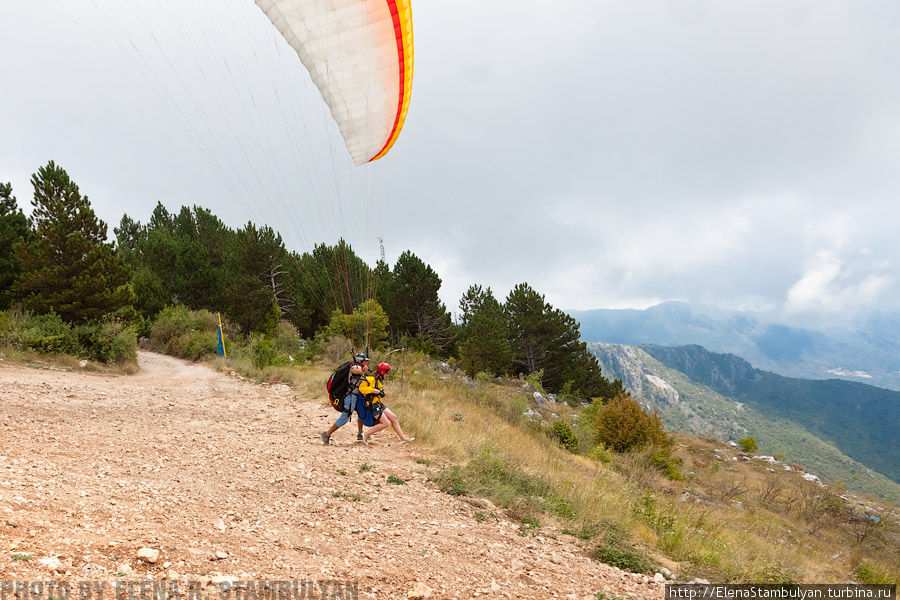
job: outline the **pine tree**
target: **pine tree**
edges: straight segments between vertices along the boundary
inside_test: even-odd
[[[510,337],[514,365],[519,372],[527,375],[543,370],[543,385],[548,389],[555,392],[565,389],[576,397],[585,398],[599,397],[610,398],[622,389],[620,380],[610,381],[602,376],[599,364],[580,339],[580,326],[574,318],[560,310],[554,308],[538,293],[525,283],[516,286],[507,298],[504,308],[509,319]]]
[[[508,339],[508,327],[503,308],[494,297],[490,288],[484,289],[479,285],[472,285],[466,292],[460,301],[461,325],[459,352],[461,367],[471,376],[483,371],[496,375],[507,373],[511,366],[511,351]]]
[[[385,309],[390,321],[393,339],[397,343],[404,335],[414,339],[417,346],[423,350],[445,355],[452,350],[455,342],[451,317],[438,295],[442,281],[433,269],[410,251],[405,251],[397,260],[392,275],[387,282],[379,282]]]
[[[33,240],[16,244],[15,252],[22,274],[16,289],[27,309],[43,313],[53,311],[69,322],[96,320],[129,304],[131,297],[127,284],[131,274],[106,240],[107,226],[94,213],[86,196],[82,196],[77,186],[63,169],[51,161],[30,178],[34,189],[33,210],[30,221],[33,234]]]
[[[18,208],[16,199],[12,194],[12,186],[8,183],[0,183],[0,311],[8,308],[13,298],[13,289],[20,275],[20,270],[15,258],[13,248],[15,244],[28,240],[31,234],[27,220],[22,211]]]
[[[230,262],[229,281],[225,291],[229,315],[246,331],[263,331],[268,322],[267,316],[276,305],[281,316],[292,309],[292,303],[287,293],[285,274],[285,265],[288,258],[281,236],[268,226],[258,228],[250,222],[237,233],[238,242],[234,248],[234,256]]]

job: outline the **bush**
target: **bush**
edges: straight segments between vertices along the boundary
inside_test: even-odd
[[[94,360],[105,363],[119,363],[134,362],[136,358],[136,334],[130,327],[118,322],[113,321],[104,323],[79,325],[74,328],[73,333],[77,339],[85,355]]]
[[[617,568],[630,570],[635,573],[651,573],[654,567],[651,562],[623,541],[621,532],[617,530],[610,530],[605,534],[603,543],[594,548],[589,554],[591,558]]]
[[[307,349],[307,345],[294,325],[286,321],[280,321],[277,325],[272,335],[272,340],[276,349],[280,354],[292,356],[296,359]]]
[[[896,582],[890,577],[890,575],[877,569],[865,562],[862,562],[856,570],[856,577],[859,583],[872,585],[883,584],[891,584]]]
[[[546,391],[542,385],[542,380],[544,373],[544,369],[539,370],[531,373],[526,376],[525,381],[534,389],[542,394],[546,395]]]
[[[748,437],[739,440],[738,443],[744,452],[753,452],[758,450],[758,446],[756,440],[752,437]]]
[[[553,424],[550,430],[549,435],[560,443],[564,448],[573,453],[577,451],[578,445],[578,440],[570,426],[565,422],[561,420],[557,420]]]
[[[487,447],[482,450],[479,456],[463,467],[455,466],[447,468],[434,477],[441,490],[452,495],[470,495],[489,498],[500,507],[510,510],[513,517],[520,521],[543,511],[564,518],[573,518],[574,511],[569,503],[553,493],[547,483],[518,469],[496,456],[493,448]]]
[[[350,316],[337,309],[333,311],[330,322],[322,332],[328,337],[345,337],[352,340],[361,348],[367,345],[374,349],[381,349],[387,344],[388,317],[380,305],[374,300],[368,300],[357,307]]]
[[[29,349],[42,353],[65,353],[78,354],[81,348],[78,339],[72,330],[71,326],[54,313],[32,316],[26,313],[19,323],[20,330],[14,334],[13,343],[23,349]]]
[[[104,363],[121,363],[134,362],[136,358],[136,338],[134,330],[129,326],[119,321],[108,321],[97,323],[86,323],[74,326],[67,323],[54,313],[39,315],[18,311],[0,313],[0,341],[20,350],[29,350],[44,354],[66,354],[89,359]]]
[[[604,444],[600,443],[590,452],[589,456],[594,459],[605,464],[608,464],[612,462],[613,456],[611,452],[606,448]]]
[[[206,310],[192,311],[183,306],[171,306],[161,310],[150,329],[150,345],[154,350],[189,360],[197,360],[206,355],[214,354],[218,345],[217,329],[218,321],[215,315]]]
[[[262,369],[269,366],[275,365],[278,361],[279,355],[273,340],[267,336],[254,340],[252,347],[252,357],[253,365],[258,369]]]
[[[650,445],[666,445],[670,439],[663,429],[661,420],[656,411],[652,414],[647,413],[640,407],[639,403],[626,394],[620,394],[615,397],[597,411],[594,422],[599,440],[608,448],[617,452],[625,452],[633,449],[637,449]]]
[[[649,463],[661,471],[668,479],[675,480],[683,480],[684,477],[677,468],[684,462],[681,458],[672,455],[670,446],[659,446],[648,457]]]

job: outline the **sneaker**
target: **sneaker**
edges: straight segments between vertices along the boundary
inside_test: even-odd
[[[417,438],[413,437],[411,438],[407,438],[401,441],[402,444],[406,444],[411,442],[415,440]]]
[[[329,445],[330,441],[330,437],[326,432],[322,432],[320,435],[325,445]]]
[[[367,434],[363,434],[361,440],[363,444],[368,445],[369,445],[368,435]]]
[[[362,441],[364,440],[363,433],[358,433],[357,436],[357,441]]]

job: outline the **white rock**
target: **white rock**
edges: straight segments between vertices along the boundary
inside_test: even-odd
[[[47,558],[38,559],[38,563],[54,571],[62,567],[62,563],[58,558],[54,557],[47,557]]]
[[[141,548],[137,553],[137,558],[145,562],[149,563],[154,564],[158,561],[159,557],[159,551],[155,549],[147,548]]]
[[[664,582],[666,581],[666,577],[661,573],[658,572],[654,574],[653,580],[657,582]]]
[[[227,559],[229,555],[225,552],[220,550],[215,552],[215,555],[216,559],[221,560]]]
[[[216,529],[221,532],[225,532],[226,528],[226,525],[223,519],[220,518],[215,521],[214,525],[215,529]]]
[[[431,597],[433,590],[429,587],[423,583],[419,582],[407,593],[408,600],[421,600],[426,599]]]

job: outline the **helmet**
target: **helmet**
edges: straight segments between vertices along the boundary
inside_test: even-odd
[[[356,363],[359,364],[365,361],[369,360],[367,355],[364,353],[359,353],[353,356]]]
[[[391,370],[391,366],[387,363],[378,363],[376,370],[377,375],[382,377]]]

